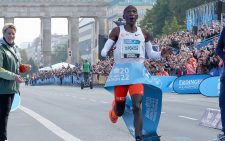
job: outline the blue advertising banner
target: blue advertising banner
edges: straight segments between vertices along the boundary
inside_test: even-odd
[[[178,77],[174,76],[151,76],[151,80],[154,81],[156,82],[154,83],[158,83],[158,87],[161,88],[162,92],[173,92],[173,84],[174,80]]]
[[[211,77],[206,79],[202,81],[199,88],[202,95],[203,94],[205,96],[210,97],[214,97],[219,96],[220,90],[220,77],[218,76],[216,77]]]
[[[210,75],[185,75],[183,76],[182,76],[176,79],[175,80],[173,84],[173,88],[176,93],[181,94],[198,94],[200,93],[199,88],[200,83],[205,79],[210,77]]]
[[[17,92],[14,97],[11,109],[11,112],[17,110],[15,109],[19,108],[21,101],[21,100],[20,96]]]
[[[158,111],[161,111],[162,99],[162,95],[157,95],[162,92],[157,88],[150,85],[144,85],[144,95],[142,103],[142,110],[143,124],[143,128],[142,133],[144,137],[144,138],[158,136],[156,132],[160,118],[161,112]],[[135,130],[133,124],[134,117],[132,109],[132,103],[129,97],[126,101],[126,106],[125,111],[122,117],[123,117],[125,123],[130,133],[134,136],[135,132]]]
[[[158,125],[160,119],[162,104],[162,92],[160,88],[158,83],[152,80],[150,75],[146,69],[145,69],[144,65],[139,63],[134,63],[136,64],[115,64],[106,82],[105,87],[111,94],[114,94],[114,86],[119,85],[126,85],[139,83],[143,83],[144,85],[144,95],[142,103],[143,126],[143,131],[144,138],[153,137],[157,137],[157,133],[156,133]],[[132,104],[131,100],[129,96],[127,96],[126,103],[126,107],[123,116],[124,121],[128,129],[132,136],[134,136],[134,127],[133,122],[134,118],[132,108]]]

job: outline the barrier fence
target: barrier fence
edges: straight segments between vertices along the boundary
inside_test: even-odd
[[[210,22],[214,20],[215,22],[218,18],[218,16],[216,12],[216,4],[218,3],[214,2],[209,2],[211,3],[204,4],[198,7],[190,9],[186,11],[187,26],[187,30],[191,30],[193,26],[199,26],[204,24],[206,25],[210,23]]]
[[[204,96],[211,97],[215,97],[219,96],[220,84],[220,78],[219,76],[215,77],[213,77],[210,75],[202,74],[204,75],[185,75],[180,77],[172,76],[153,76],[151,77],[151,81],[153,81],[163,90],[161,91],[171,93],[175,92],[179,94],[203,94]],[[30,81],[30,84],[35,86],[36,85],[80,85],[80,83],[83,79],[83,75],[77,76],[69,75],[62,78],[56,77],[56,76],[44,79],[39,79],[34,81]],[[92,76],[93,84],[96,85],[104,85],[107,79],[107,76],[103,75],[93,74]]]

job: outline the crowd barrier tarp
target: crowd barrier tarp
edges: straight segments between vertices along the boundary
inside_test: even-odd
[[[157,136],[157,133],[156,133],[161,113],[162,103],[162,92],[158,85],[155,81],[151,81],[151,77],[149,73],[145,68],[143,64],[136,63],[134,64],[115,64],[106,82],[105,87],[111,94],[114,94],[114,86],[119,85],[125,85],[141,83],[144,84],[144,95],[142,103],[143,126],[143,133],[144,137],[155,136]],[[125,111],[123,115],[123,118],[130,133],[134,136],[133,114],[132,107],[132,103],[129,97],[127,97],[126,106]]]
[[[174,80],[178,77],[174,76],[151,76],[151,79],[149,80],[156,82],[154,83],[158,83],[158,87],[161,88],[162,91],[165,92],[173,92],[173,84]]]
[[[192,30],[190,29],[194,26],[199,26],[204,24],[207,25],[212,21],[217,19],[217,15],[218,17],[216,10],[216,5],[217,5],[216,1],[208,3],[207,3],[199,6],[195,8],[190,9],[186,11],[187,26],[187,30]]]
[[[201,118],[199,125],[208,127],[218,129],[222,129],[221,122],[221,115],[220,110],[216,109],[207,108],[204,112]]]
[[[173,84],[173,88],[176,93],[181,94],[198,94],[200,93],[199,88],[200,83],[205,79],[210,77],[210,75],[205,74],[203,75],[186,75],[176,78]]]
[[[18,107],[19,109],[19,107],[21,103],[21,98],[19,94],[17,92],[14,97],[11,109],[11,112],[16,110]]]
[[[211,97],[215,97],[219,96],[220,90],[220,77],[218,76],[216,77],[211,77],[207,78],[201,82],[199,89],[200,89],[200,93],[204,95],[204,96]]]

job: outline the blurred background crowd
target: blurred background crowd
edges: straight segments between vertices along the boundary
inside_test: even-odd
[[[199,28],[197,34],[195,34],[190,31],[183,31],[174,33],[170,35],[163,36],[159,38],[154,39],[151,43],[155,45],[153,50],[159,51],[163,48],[172,48],[174,53],[170,57],[166,58],[154,59],[145,59],[145,66],[149,72],[153,75],[160,76],[180,76],[190,74],[209,74],[213,76],[218,76],[222,73],[223,69],[223,61],[216,55],[215,51],[217,44],[221,27],[218,23],[215,23],[210,26],[204,25]],[[36,80],[41,79],[43,80],[48,78],[55,77],[62,79],[67,76],[74,76],[75,79],[80,79],[82,73],[82,69],[81,64],[77,64],[73,67],[68,66],[64,66],[61,68],[49,70],[41,71],[32,75],[31,80]],[[108,76],[112,67],[114,62],[113,57],[109,58],[110,57],[101,60],[96,64],[91,65],[92,74],[97,76],[98,79],[100,75],[103,76]],[[207,42],[207,44],[203,43]]]

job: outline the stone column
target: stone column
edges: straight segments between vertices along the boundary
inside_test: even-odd
[[[99,48],[99,36],[108,35],[107,31],[106,18],[102,17],[104,18],[101,17],[100,19],[100,17],[96,17],[95,20],[95,34],[96,40],[95,40],[97,45],[95,50],[96,52],[96,54],[94,58],[95,58],[95,64],[99,59],[99,57],[101,52],[100,52],[101,50]]]
[[[14,23],[14,18],[10,17],[4,17],[4,24],[9,23]]]
[[[68,20],[68,28],[69,32],[68,30],[69,40],[69,48],[72,52],[72,57],[69,59],[68,59],[71,64],[75,64],[80,62],[80,58],[79,43],[79,17],[69,17]]]
[[[96,35],[95,30],[95,22],[92,26],[92,30],[91,41],[91,64],[96,64],[97,61],[96,58],[97,60],[96,56],[97,52],[96,51],[96,37],[95,33]]]
[[[97,18],[95,18],[95,51],[94,52],[96,53],[93,54],[93,58],[96,58],[94,60],[94,64],[97,63],[98,59],[99,60],[100,51],[99,53],[99,19]]]
[[[102,17],[100,17],[98,18],[99,24],[99,34],[102,35],[106,35],[107,33],[107,29],[106,18]]]
[[[44,66],[48,66],[51,65],[51,54],[52,56],[51,49],[51,18],[49,17],[44,17],[42,18],[41,19],[41,43],[43,55],[44,62]]]

